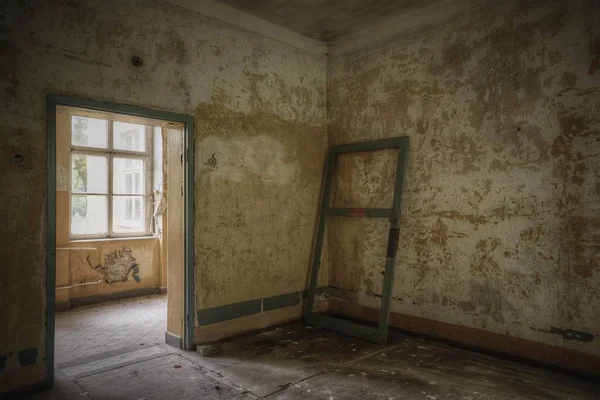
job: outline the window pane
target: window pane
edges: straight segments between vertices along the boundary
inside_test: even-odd
[[[104,234],[108,234],[108,207],[107,196],[99,195],[71,195],[71,233],[74,235],[83,235]]]
[[[115,157],[113,160],[113,185],[115,194],[145,194],[144,188],[145,178],[145,165],[144,160],[128,158],[119,158]]]
[[[108,121],[99,119],[77,116],[72,116],[72,133],[72,146],[81,146],[99,148],[108,148]]]
[[[113,196],[113,231],[116,233],[144,233],[146,229],[144,196]]]
[[[146,151],[145,133],[146,127],[142,125],[120,122],[113,122],[113,148],[119,150],[137,151],[144,152]]]
[[[108,187],[108,162],[107,157],[73,153],[72,157],[71,185],[73,193],[90,193],[103,194],[107,193]]]

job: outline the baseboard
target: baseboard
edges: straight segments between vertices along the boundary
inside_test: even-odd
[[[212,342],[200,344],[196,346],[196,352],[202,356],[212,356],[220,353],[227,345],[233,341],[266,332],[273,331],[273,330],[291,326],[302,321],[301,317],[296,319],[293,319],[279,323],[263,328],[245,331],[232,336],[228,336],[222,339]]]
[[[165,340],[166,344],[179,349],[183,349],[183,338],[180,336],[170,332],[166,331],[165,334]]]
[[[167,294],[167,287],[160,287],[159,290],[160,290],[159,293],[162,294]]]
[[[494,356],[513,360],[569,374],[575,374],[596,381],[600,379],[600,357],[593,355],[569,349],[549,345],[537,342],[460,325],[453,324],[392,312],[390,316],[390,328],[432,340],[441,341],[457,347],[461,347]],[[379,310],[372,308],[353,304],[337,299],[329,299],[329,312],[367,321],[377,322],[379,318]]]
[[[301,290],[267,297],[248,300],[241,302],[223,305],[214,307],[198,309],[196,312],[199,326],[205,326],[223,322],[230,321],[279,309],[302,305],[306,299],[307,295],[307,291]],[[324,300],[328,297],[329,287],[322,287],[316,289],[316,302]]]
[[[134,290],[104,294],[94,295],[82,297],[75,297],[70,299],[70,304],[71,308],[94,304],[117,300],[120,300],[151,295],[160,294],[160,287],[148,287],[146,288],[134,289]]]
[[[290,306],[262,312],[237,318],[202,326],[196,327],[195,332],[195,343],[199,345],[208,344],[231,340],[243,336],[254,334],[284,324],[302,321],[303,304],[298,305]],[[326,311],[328,307],[328,300],[316,301],[314,311]]]
[[[55,312],[67,311],[67,310],[71,309],[71,305],[69,300],[65,301],[57,302],[55,304]]]

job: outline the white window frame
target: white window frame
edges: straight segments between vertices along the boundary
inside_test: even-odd
[[[113,127],[115,122],[129,122],[121,119],[115,120],[104,116],[94,117],[87,112],[80,114],[76,113],[70,114],[69,134],[70,146],[69,191],[69,239],[74,240],[141,237],[153,235],[152,179],[153,127],[135,122],[130,122],[145,126],[145,151],[133,151],[114,149]],[[72,234],[71,209],[73,195],[101,195],[107,197],[108,227],[106,234]],[[72,159],[74,154],[103,156],[107,158],[108,188],[107,193],[80,193],[72,191]],[[145,231],[121,233],[113,231],[113,197],[142,196],[145,207]],[[113,160],[115,158],[124,158],[138,159],[143,161],[145,177],[144,191],[143,195],[123,194],[115,194],[113,187]],[[85,117],[96,118],[108,121],[108,148],[99,148],[73,145],[72,122],[72,117]]]

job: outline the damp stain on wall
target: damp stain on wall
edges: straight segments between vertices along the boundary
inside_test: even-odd
[[[196,191],[203,194],[196,199],[196,221],[195,225],[197,278],[197,305],[200,309],[235,303],[303,289],[308,277],[310,258],[325,151],[325,132],[324,119],[320,124],[286,120],[278,114],[257,110],[248,114],[231,108],[229,101],[216,94],[215,101],[223,104],[201,104],[196,109]],[[278,84],[277,89],[294,98],[292,89]]]

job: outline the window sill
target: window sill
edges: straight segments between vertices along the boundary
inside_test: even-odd
[[[127,241],[136,240],[134,241],[143,240],[149,240],[158,239],[161,237],[154,235],[149,235],[147,236],[120,237],[94,238],[84,239],[86,238],[69,239],[69,243],[75,243],[104,242],[123,241]]]

